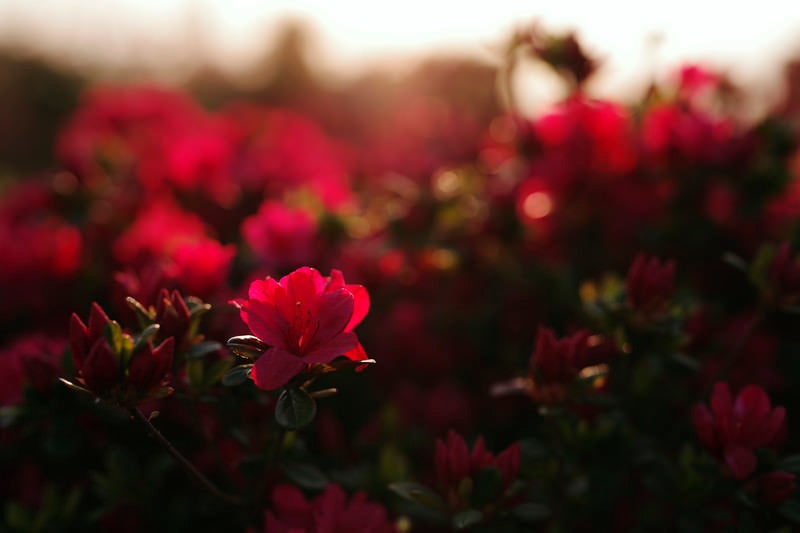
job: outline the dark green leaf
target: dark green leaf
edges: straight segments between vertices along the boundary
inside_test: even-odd
[[[205,387],[209,387],[217,383],[225,377],[232,363],[231,359],[220,359],[205,369],[203,380],[203,384]]]
[[[389,489],[400,497],[420,504],[426,507],[438,509],[445,509],[446,507],[444,502],[438,494],[426,486],[413,482],[396,482],[388,485]]]
[[[278,399],[275,409],[275,418],[279,425],[290,430],[295,430],[306,426],[312,422],[316,415],[317,407],[316,402],[305,390],[298,388],[287,388],[282,391]]]
[[[229,349],[237,356],[250,360],[254,360],[261,356],[268,347],[265,343],[255,336],[249,335],[243,335],[230,338],[226,343]]]
[[[503,485],[502,475],[499,469],[493,466],[482,468],[474,477],[471,498],[471,504],[477,508],[481,508],[496,501],[502,491]]]
[[[520,441],[520,448],[521,454],[525,459],[536,460],[546,458],[549,454],[548,450],[544,444],[539,440],[535,438],[528,438]]]
[[[303,463],[296,463],[292,462],[284,465],[283,469],[287,478],[302,488],[312,490],[323,490],[329,483],[329,478],[317,467],[311,464]]]
[[[800,524],[800,502],[795,499],[792,499],[780,506],[779,511],[785,518],[792,522],[796,524]]]
[[[779,470],[782,470],[794,473],[800,473],[800,454],[786,457],[781,460],[779,464]]]
[[[455,514],[452,518],[452,525],[455,530],[463,530],[480,523],[483,519],[483,513],[474,509],[468,509]]]
[[[221,343],[214,341],[204,341],[190,347],[185,354],[188,359],[202,359],[209,355],[219,351],[222,347]]]
[[[246,365],[240,365],[232,368],[222,377],[222,384],[226,386],[235,386],[240,385],[247,381],[253,366],[251,363]]]
[[[520,521],[526,523],[533,523],[541,521],[549,517],[550,511],[544,504],[530,503],[524,503],[513,508],[511,512],[514,517]]]
[[[777,248],[771,244],[766,244],[761,246],[756,256],[751,265],[749,274],[752,282],[758,287],[763,290],[766,288],[769,270],[772,263],[777,252]]]

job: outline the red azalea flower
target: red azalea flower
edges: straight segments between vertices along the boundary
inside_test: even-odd
[[[254,281],[249,287],[249,299],[239,303],[242,318],[254,335],[271,347],[255,363],[253,378],[257,386],[266,390],[273,390],[283,386],[313,363],[328,363],[343,354],[353,360],[362,360],[364,352],[353,329],[365,316],[369,308],[369,296],[362,285],[346,285],[341,271],[333,270],[330,277],[324,279],[314,268],[302,267],[277,281],[272,278]]]
[[[705,404],[699,403],[694,405],[691,410],[691,421],[699,438],[709,451],[725,462],[735,479],[742,480],[747,478],[756,470],[757,460],[754,450],[761,448],[777,448],[786,432],[785,409],[781,407],[772,408],[769,398],[763,389],[755,385],[749,385],[741,390],[734,401],[727,383],[717,383],[713,390],[709,409]]]
[[[314,240],[316,233],[316,223],[312,213],[304,209],[294,209],[274,201],[264,201],[256,214],[245,219],[240,230],[245,241],[262,263],[272,268],[286,266],[294,267],[309,262],[314,251]]]
[[[675,262],[671,260],[663,263],[656,258],[639,254],[629,269],[626,280],[627,300],[630,307],[640,313],[645,317],[653,318],[665,311],[674,290],[675,270]]]
[[[366,496],[363,492],[358,492],[348,501],[345,492],[336,484],[329,484],[322,494],[309,502],[300,490],[290,485],[279,485],[273,490],[272,497],[273,509],[265,513],[264,531],[270,533],[325,533],[337,531],[356,531],[366,533],[389,533],[397,530],[388,520],[384,508],[378,504],[367,501]]]

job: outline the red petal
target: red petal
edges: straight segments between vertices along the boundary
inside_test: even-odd
[[[346,288],[354,297],[354,308],[352,316],[349,322],[345,328],[345,331],[351,331],[362,321],[367,314],[370,308],[370,299],[366,288],[361,285],[347,285]]]
[[[757,460],[752,450],[744,447],[736,446],[725,449],[724,454],[725,461],[735,478],[739,480],[743,480],[750,476],[756,469]]]
[[[119,367],[116,357],[104,339],[100,338],[95,343],[85,360],[83,369],[81,374],[86,384],[87,388],[99,396],[103,396],[115,386],[120,376]]]
[[[331,339],[315,348],[303,356],[303,360],[308,363],[326,363],[331,361],[338,356],[344,355],[356,348],[359,344],[356,334],[351,332],[344,332]]]
[[[274,390],[281,387],[286,384],[294,377],[305,369],[306,365],[300,358],[282,349],[273,347],[263,354],[256,362],[253,369],[252,376],[255,383],[259,388],[266,390]]]
[[[318,271],[309,267],[302,267],[283,277],[280,281],[280,285],[285,289],[288,296],[292,303],[301,302],[304,306],[313,309],[316,307],[316,302],[318,297],[325,289],[325,281]]]
[[[309,346],[312,350],[315,345],[325,343],[343,331],[353,315],[354,301],[353,296],[346,289],[342,289],[334,292],[326,292],[320,296],[317,311],[318,327]]]
[[[715,430],[714,418],[705,404],[699,403],[691,407],[691,422],[700,440],[711,453],[716,453],[718,449],[718,445]]]
[[[715,384],[710,401],[711,409],[715,419],[721,444],[729,443],[732,437],[731,430],[733,411],[733,401],[730,390],[727,383],[720,382]]]
[[[78,315],[74,313],[70,317],[69,335],[70,347],[74,363],[77,370],[82,369],[85,358],[88,354],[89,348],[88,328],[83,323]]]
[[[246,317],[245,321],[253,334],[265,343],[272,346],[284,349],[288,349],[287,338],[287,333],[289,325],[286,319],[272,303],[255,300],[249,300],[247,306],[242,309],[242,314]]]

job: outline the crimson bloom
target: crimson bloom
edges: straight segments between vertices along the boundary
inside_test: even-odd
[[[335,270],[326,279],[311,267],[302,267],[276,281],[270,277],[250,283],[248,300],[232,302],[240,307],[241,317],[253,334],[270,347],[255,363],[252,375],[255,385],[267,391],[282,387],[313,364],[328,363],[343,355],[354,361],[365,359],[364,351],[352,329],[360,323],[368,311],[370,303],[368,293],[362,285],[346,285],[341,271]]]
[[[714,386],[709,409],[705,404],[699,403],[694,405],[691,410],[691,421],[700,440],[710,452],[726,464],[734,478],[741,480],[748,478],[757,469],[757,459],[754,451],[759,448],[777,448],[786,433],[785,409],[779,406],[773,409],[769,397],[761,387],[752,384],[743,388],[734,401],[728,384],[720,382]]]
[[[397,530],[387,518],[385,510],[381,505],[367,501],[366,496],[363,492],[356,493],[349,501],[343,490],[337,484],[329,484],[319,496],[309,502],[299,489],[290,485],[278,485],[272,492],[273,509],[265,513],[264,531],[270,533],[324,533],[340,531],[357,531],[367,533],[389,533]]]

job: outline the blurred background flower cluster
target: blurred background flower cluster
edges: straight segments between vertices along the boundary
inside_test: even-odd
[[[800,524],[795,478],[800,471],[800,255],[800,65],[787,42],[769,50],[760,85],[747,78],[747,56],[729,69],[709,61],[661,63],[659,38],[638,42],[639,77],[625,77],[617,67],[625,61],[584,43],[581,33],[537,23],[508,26],[476,54],[434,52],[413,61],[398,57],[345,76],[331,73],[312,31],[296,21],[273,27],[273,46],[245,67],[229,68],[209,29],[220,7],[210,2],[182,27],[195,55],[188,56],[139,41],[140,49],[120,48],[123,37],[87,44],[77,26],[70,27],[70,55],[58,62],[33,8],[6,7],[0,76],[0,531],[597,531],[788,531]],[[347,356],[367,369],[331,360],[297,373],[282,369],[279,395],[251,380],[247,358],[259,358],[267,345],[237,307],[261,299],[259,280],[311,272],[315,267],[314,280],[357,301],[342,334],[358,333],[358,353]],[[154,425],[218,493],[194,481],[159,444]],[[303,402],[312,397],[313,410],[302,425],[284,411],[284,397]],[[111,66],[107,57],[126,49],[125,62]]]

